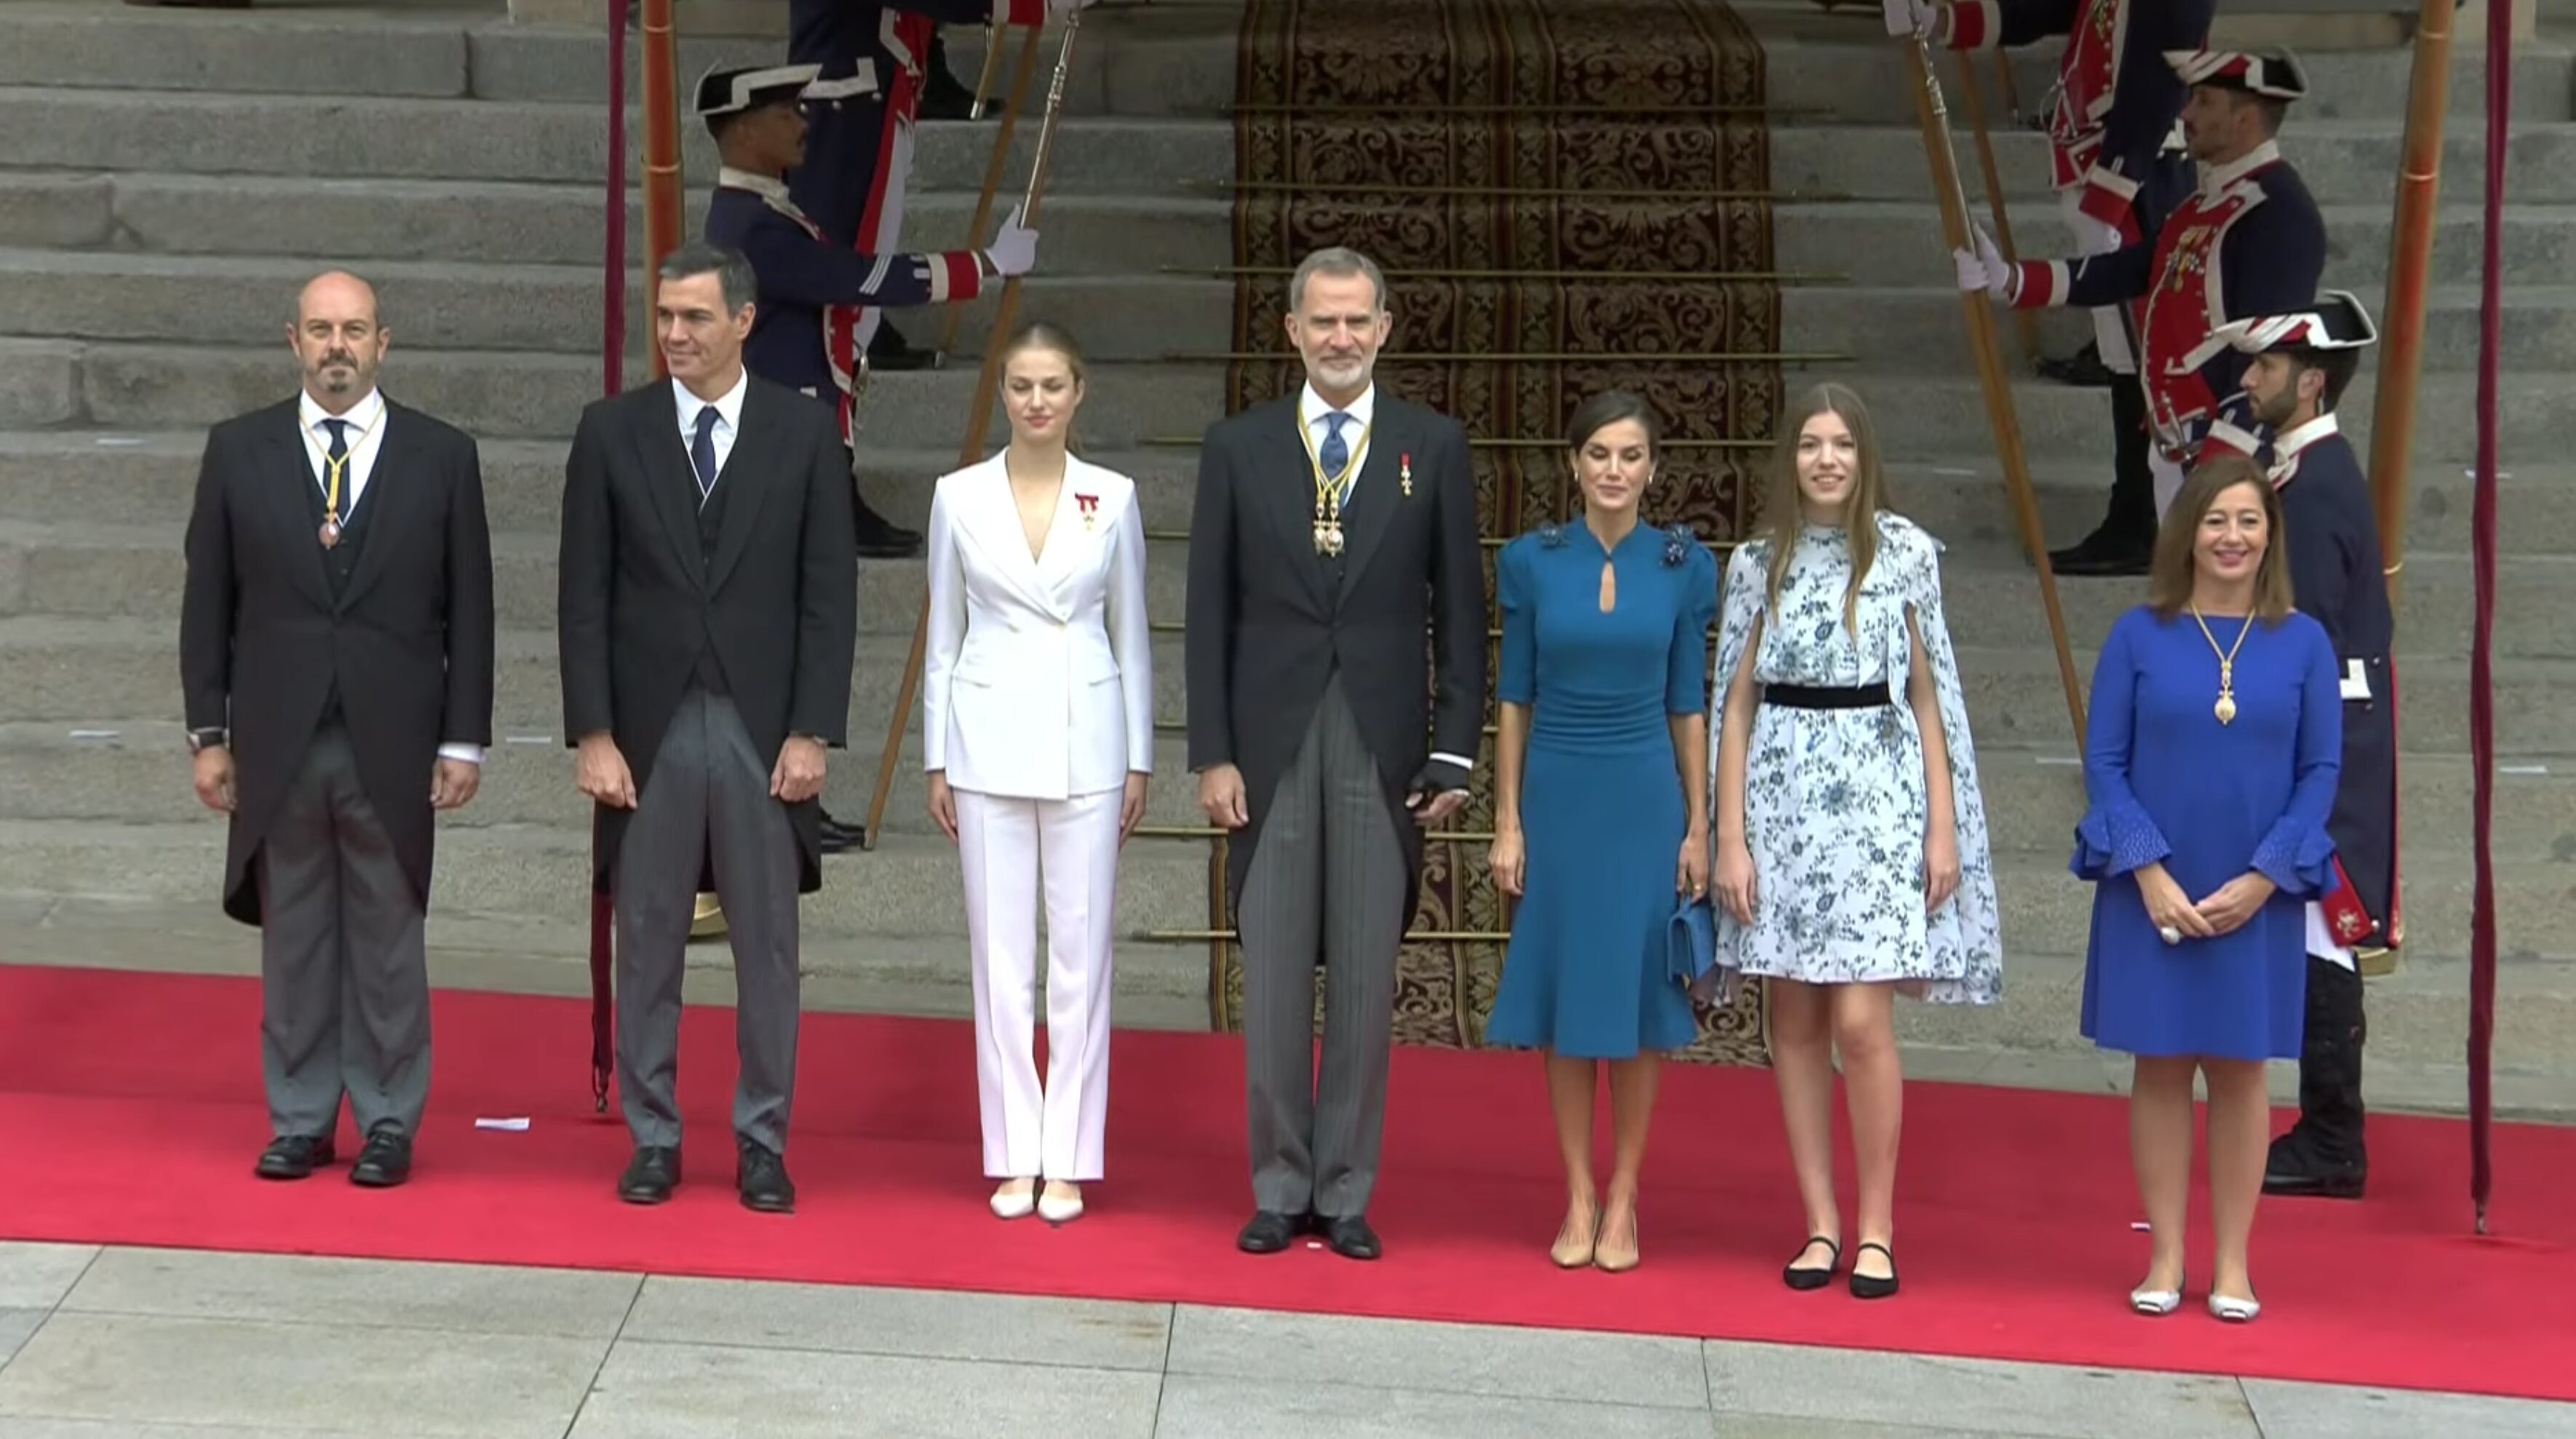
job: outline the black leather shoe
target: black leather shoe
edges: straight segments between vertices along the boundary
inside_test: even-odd
[[[618,1183],[618,1196],[626,1202],[636,1204],[658,1204],[667,1200],[680,1179],[680,1151],[675,1147],[638,1147]]]
[[[886,372],[927,370],[936,367],[938,360],[937,352],[913,347],[901,333],[881,318],[878,328],[870,341],[867,353],[869,370]]]
[[[2298,1142],[2301,1134],[2296,1129],[2274,1140],[2269,1151],[2262,1193],[2271,1196],[2362,1200],[2366,1187],[2366,1164],[2322,1158],[2309,1147]]]
[[[400,1185],[409,1177],[412,1165],[412,1141],[397,1125],[381,1124],[370,1133],[360,1155],[354,1163],[349,1176],[352,1183],[363,1187],[388,1188]]]
[[[1264,1210],[1257,1212],[1239,1233],[1237,1244],[1241,1251],[1252,1254],[1268,1254],[1284,1251],[1306,1226],[1304,1216]]]
[[[898,525],[879,514],[862,499],[857,504],[854,519],[857,554],[863,558],[908,558],[921,552],[923,537],[921,533]]]
[[[780,1155],[755,1141],[738,1138],[737,1185],[743,1207],[759,1212],[784,1214],[793,1213],[795,1192]]]
[[[2077,545],[2050,552],[2053,573],[2075,577],[2107,577],[2142,576],[2148,571],[2153,545],[2152,535],[2132,536],[2113,534],[2107,527],[2095,531]]]
[[[309,1177],[315,1168],[330,1164],[335,1158],[333,1140],[327,1137],[303,1136],[282,1136],[275,1139],[260,1155],[255,1168],[258,1177],[274,1180],[297,1180]]]
[[[2110,388],[2120,377],[2108,368],[2101,359],[2098,344],[2089,343],[2067,359],[2042,358],[2035,365],[2035,371],[2040,377],[2071,386],[2091,388]]]
[[[1334,1252],[1346,1258],[1361,1260],[1376,1260],[1381,1256],[1382,1247],[1378,1237],[1361,1215],[1327,1218],[1323,1222],[1326,1241]]]
[[[973,118],[973,92],[948,68],[943,33],[932,43],[925,79],[918,104],[917,119],[962,120]]]
[[[1881,1299],[1894,1296],[1899,1291],[1899,1280],[1895,1270],[1892,1252],[1887,1246],[1873,1242],[1859,1244],[1854,1253],[1854,1266],[1848,1281],[1849,1291],[1853,1297],[1866,1300]],[[1875,1249],[1887,1259],[1890,1273],[1882,1277],[1865,1275],[1858,1271],[1858,1254]]]
[[[865,830],[863,825],[852,824],[837,819],[826,811],[821,813],[819,823],[821,849],[825,854],[841,853],[864,845]]]

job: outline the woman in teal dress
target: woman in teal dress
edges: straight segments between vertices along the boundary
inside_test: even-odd
[[[1680,901],[1705,896],[1710,852],[1704,791],[1706,635],[1716,606],[1716,562],[1687,528],[1641,525],[1638,503],[1653,481],[1659,432],[1654,413],[1634,396],[1610,391],[1584,404],[1570,426],[1571,465],[1583,498],[1583,518],[1519,536],[1499,553],[1496,578],[1503,633],[1499,665],[1496,836],[1489,860],[1498,889],[1519,897],[1496,1000],[1484,1032],[1490,1043],[1542,1049],[1570,1204],[1550,1257],[1563,1268],[1633,1269],[1638,1261],[1636,1198],[1660,1053],[1692,1042],[1697,1027],[1689,995],[1666,975],[1665,934]],[[1607,1062],[1615,1149],[1605,1204],[1596,1198],[1591,1149],[1597,1070]]]

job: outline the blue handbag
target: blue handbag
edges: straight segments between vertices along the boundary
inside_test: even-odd
[[[1707,897],[1683,901],[1668,923],[1666,949],[1668,978],[1687,991],[1695,991],[1700,982],[1714,968],[1716,941],[1713,905]]]

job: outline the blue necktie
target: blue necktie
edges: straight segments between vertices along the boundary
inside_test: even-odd
[[[335,523],[343,523],[347,511],[354,507],[354,499],[349,492],[347,469],[349,456],[345,434],[347,421],[337,418],[327,418],[322,422],[329,431],[329,442],[326,454],[326,508],[330,508],[330,519]]]
[[[714,428],[721,416],[714,406],[708,405],[699,410],[691,452],[703,503],[710,495],[717,478],[718,464],[713,440]]]
[[[1332,411],[1324,417],[1329,432],[1318,454],[1328,479],[1342,474],[1350,459],[1349,448],[1341,433],[1341,427],[1352,418],[1346,412]],[[1340,484],[1336,499],[1337,505],[1346,505],[1354,477],[1345,477]]]

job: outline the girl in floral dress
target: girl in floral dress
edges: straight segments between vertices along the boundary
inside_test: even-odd
[[[1765,980],[1774,1068],[1810,1236],[1783,1274],[1793,1290],[1828,1285],[1844,1253],[1832,1171],[1833,1054],[1840,1049],[1858,1172],[1859,1221],[1848,1287],[1859,1298],[1896,1293],[1892,1207],[1903,1094],[1891,1009],[1898,992],[1929,1002],[1990,1004],[2001,996],[2000,941],[1995,887],[1968,723],[1941,602],[1937,540],[1886,508],[1882,465],[1866,410],[1854,392],[1830,382],[1810,392],[1785,428],[1763,535],[1736,548],[1726,572],[1711,724],[1720,990],[1749,975]]]

